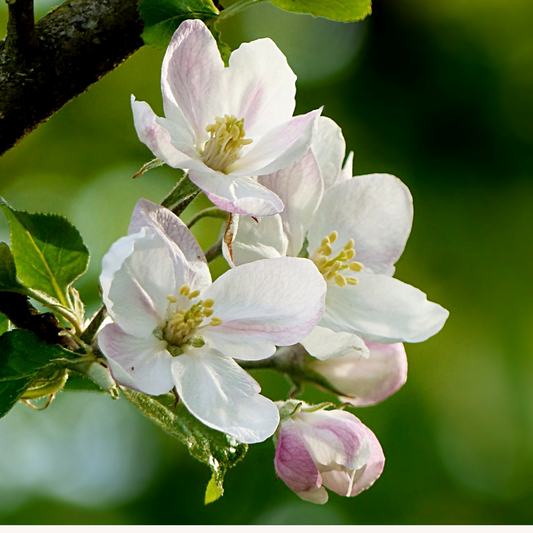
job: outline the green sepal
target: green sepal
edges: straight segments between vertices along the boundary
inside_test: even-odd
[[[209,466],[213,475],[212,481],[208,487],[209,496],[212,502],[223,494],[223,482],[226,472],[242,459],[246,453],[248,446],[227,435],[206,426],[192,415],[180,401],[176,406],[176,398],[170,393],[155,397],[150,396],[128,389],[122,388],[122,391],[128,400],[162,428],[166,432],[186,445],[189,451],[195,458]],[[212,483],[218,488],[218,496],[214,497],[216,493]],[[206,504],[208,497],[206,492]]]
[[[58,301],[62,306],[71,307],[68,291],[71,284],[86,271],[89,260],[89,253],[77,229],[63,216],[56,214],[32,214],[14,209],[6,203],[4,199],[0,198],[0,204],[8,220],[10,228],[11,249],[16,267],[16,275],[25,286],[43,293]]]
[[[371,0],[270,0],[271,3],[280,8],[292,12],[309,14],[343,22],[352,22],[364,19],[367,15],[371,14]]]
[[[40,341],[34,333],[26,330],[17,329],[3,334],[0,338],[0,418],[4,416],[24,394],[26,390],[33,386],[37,387],[42,380],[55,380],[57,376],[57,371],[67,368],[81,357],[57,345],[51,345]]]
[[[144,164],[141,168],[133,177],[133,179],[137,178],[141,176],[148,171],[155,168],[165,165],[165,162],[157,158],[156,158]]]
[[[140,16],[144,23],[144,29],[142,36],[144,43],[159,49],[165,49],[168,45],[174,33],[178,27],[184,20],[191,19],[200,19],[206,22],[218,16],[219,12],[211,0],[139,0],[138,9]]]
[[[221,32],[219,31],[216,19],[209,27],[214,38],[217,44],[218,49],[225,66],[228,67],[229,65],[229,59],[232,51],[229,45],[222,40]]]
[[[186,208],[198,195],[202,191],[189,179],[186,173],[176,185],[172,191],[161,203],[165,207],[169,209],[179,216]]]
[[[204,502],[206,505],[215,501],[222,496],[222,491],[216,482],[216,478],[214,474],[213,474],[208,484],[206,489],[205,498]]]

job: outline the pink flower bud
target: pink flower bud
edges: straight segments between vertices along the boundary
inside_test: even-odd
[[[310,502],[324,504],[329,498],[324,486],[343,496],[354,496],[370,487],[382,473],[385,459],[380,445],[373,432],[364,425],[351,413],[340,410],[327,411],[317,406],[309,406],[301,402],[290,401],[283,404],[278,404],[282,420],[277,436],[277,445],[275,457],[275,468],[278,476],[301,498]],[[287,416],[283,413],[292,409],[293,413]]]

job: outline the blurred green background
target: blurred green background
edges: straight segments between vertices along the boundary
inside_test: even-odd
[[[297,113],[320,107],[343,128],[348,147],[355,152],[355,174],[386,172],[397,175],[412,189],[416,215],[412,235],[397,268],[397,277],[420,288],[452,313],[442,332],[423,344],[408,346],[409,378],[404,388],[380,405],[352,411],[380,438],[387,460],[383,475],[371,489],[350,500],[333,494],[325,507],[303,502],[275,477],[271,441],[251,446],[247,458],[227,475],[225,497],[206,507],[202,504],[209,471],[128,404],[93,393],[62,392],[47,411],[34,412],[21,404],[0,422],[0,524],[527,524],[533,521],[533,287],[533,3],[529,0],[374,0],[373,15],[363,23],[345,24],[285,13],[268,4],[256,6],[227,23],[222,32],[231,45],[269,35],[279,44],[298,76]],[[129,98],[132,93],[161,113],[160,70],[163,52],[145,47],[86,93],[77,98],[0,159],[0,194],[20,210],[62,212],[78,226],[93,255],[89,272],[78,285],[84,297],[97,306],[99,263],[112,242],[126,233],[132,208],[140,196],[160,202],[176,181],[177,171],[164,166],[134,181],[130,177],[152,156],[133,129]],[[268,396],[279,400],[289,387],[283,378],[265,371],[254,373]],[[194,230],[204,248],[213,244],[219,229],[214,222],[200,222]],[[36,0],[38,17],[60,2]],[[328,398],[308,386],[305,398],[312,401]],[[5,31],[6,6],[0,3],[0,32]],[[0,239],[8,240],[6,221],[0,220]],[[220,258],[214,265],[216,275],[226,267]],[[201,200],[190,211],[208,202]]]

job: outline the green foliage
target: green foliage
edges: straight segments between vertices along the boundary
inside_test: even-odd
[[[8,245],[4,242],[0,242],[0,291],[11,291],[23,288],[23,286],[17,278],[17,274],[14,259]]]
[[[371,0],[270,0],[271,3],[282,9],[298,13],[304,13],[344,22],[352,22],[363,19],[371,13]]]
[[[4,314],[0,313],[0,335],[2,335],[9,330],[9,321],[7,317]]]
[[[40,380],[53,379],[57,372],[71,365],[79,356],[57,345],[49,345],[39,340],[33,332],[18,329],[3,334],[0,338],[0,419],[8,412],[28,388]]]
[[[166,432],[179,440],[188,447],[190,453],[199,460],[209,466],[214,476],[207,487],[206,498],[206,503],[213,501],[223,494],[223,481],[226,471],[243,458],[247,450],[248,446],[227,435],[206,426],[188,412],[185,406],[180,402],[174,408],[175,398],[171,393],[162,396],[153,397],[128,389],[123,389],[126,398],[162,428]]]
[[[200,19],[205,22],[218,16],[219,12],[211,0],[139,0],[139,5],[138,9],[141,17],[145,25],[142,37],[145,43],[153,46],[157,48],[163,49],[167,47],[173,34],[181,23],[187,19]]]
[[[14,209],[0,198],[0,204],[4,211],[9,222],[12,252],[16,268],[16,275],[5,248],[2,247],[2,259],[0,264],[3,268],[3,281],[13,282],[17,274],[22,282],[28,287],[45,293],[58,301],[64,306],[69,307],[68,287],[88,268],[89,254],[77,229],[63,216],[55,214],[32,214]]]
[[[200,189],[195,184],[191,182],[186,173],[172,191],[161,203],[165,207],[173,211],[178,217],[185,209],[196,197],[200,193]]]

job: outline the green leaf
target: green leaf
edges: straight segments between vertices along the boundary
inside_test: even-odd
[[[8,319],[4,314],[0,313],[0,335],[2,335],[9,330],[9,327],[10,323]]]
[[[214,22],[210,27],[212,34],[215,39],[222,59],[227,68],[229,64],[229,59],[232,51],[229,45],[222,41],[221,33],[218,28],[218,24]]]
[[[213,474],[207,486],[205,496],[205,503],[206,505],[215,501],[222,496],[222,492],[217,484],[216,479],[214,474]]]
[[[41,378],[45,378],[71,365],[79,356],[57,345],[49,345],[39,340],[33,332],[18,329],[6,333],[0,337],[0,418],[4,416],[14,405],[27,389],[31,385]]]
[[[165,207],[172,210],[178,217],[185,209],[196,197],[201,191],[188,177],[186,173],[172,191],[161,203]]]
[[[151,45],[157,48],[163,49],[167,47],[170,41],[172,36],[180,24],[187,19],[199,19],[207,21],[218,16],[219,12],[211,0],[139,0],[139,4],[138,8],[140,16],[145,25],[142,35],[145,44]]]
[[[5,242],[0,242],[0,291],[10,291],[23,288],[23,286],[18,279],[14,260],[9,247]]]
[[[304,13],[344,22],[352,22],[363,19],[371,13],[371,0],[270,0],[271,3],[282,9],[297,13]]]
[[[180,402],[174,408],[175,398],[171,393],[162,396],[153,397],[128,389],[122,389],[127,399],[161,427],[165,431],[179,440],[188,447],[190,453],[199,460],[209,466],[213,474],[213,480],[210,484],[214,483],[219,492],[215,499],[216,490],[208,485],[208,492],[212,502],[223,493],[223,481],[226,471],[243,458],[248,448],[246,444],[240,443],[234,438],[206,426],[188,412],[185,406]],[[206,492],[206,503],[208,497]]]
[[[0,204],[6,214],[10,227],[11,247],[16,266],[16,272],[21,281],[28,287],[41,291],[58,301],[66,307],[70,307],[68,295],[68,287],[82,274],[86,271],[89,259],[89,253],[83,242],[78,230],[63,216],[55,214],[31,214],[24,211],[15,210],[0,197]]]

